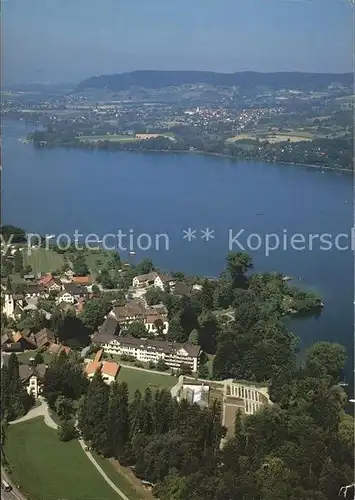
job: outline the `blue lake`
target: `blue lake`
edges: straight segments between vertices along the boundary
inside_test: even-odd
[[[34,232],[73,235],[76,228],[82,234],[97,233],[101,237],[106,233],[131,232],[135,244],[140,233],[148,233],[154,242],[155,235],[165,233],[169,239],[169,251],[161,238],[159,250],[136,251],[136,256],[129,256],[127,252],[120,252],[122,256],[135,262],[145,257],[151,258],[157,266],[167,270],[180,270],[187,273],[214,276],[223,270],[225,257],[229,249],[229,230],[234,237],[241,229],[245,229],[238,241],[245,246],[248,234],[255,233],[264,241],[267,234],[276,233],[281,237],[287,235],[288,243],[294,233],[302,233],[307,240],[309,234],[331,234],[332,238],[341,233],[350,234],[353,223],[353,177],[349,174],[301,167],[250,162],[239,162],[222,158],[193,155],[153,153],[99,152],[70,149],[37,150],[30,144],[25,144],[18,140],[31,130],[22,123],[3,123],[2,209],[4,222],[14,224]],[[295,283],[316,291],[322,295],[325,307],[320,317],[292,320],[289,327],[301,337],[301,348],[317,340],[331,340],[343,343],[349,351],[349,368],[353,363],[353,251],[339,249],[321,250],[319,241],[315,237],[312,250],[277,249],[266,256],[264,244],[259,250],[249,250],[257,271],[278,271],[297,278]],[[196,229],[196,238],[189,242],[183,238],[183,230]],[[200,230],[213,229],[214,238],[209,241],[202,240]],[[338,240],[341,247],[349,243],[344,236]],[[255,236],[249,240],[254,248],[259,242]],[[348,379],[352,378],[352,369],[348,368]],[[234,244],[233,250],[241,250]],[[144,245],[148,239],[142,238]]]

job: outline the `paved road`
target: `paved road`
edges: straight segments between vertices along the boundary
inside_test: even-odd
[[[1,489],[1,500],[26,500],[26,499],[23,495],[16,487],[12,482],[9,475],[5,472],[5,471],[1,466],[1,478],[3,479],[11,485],[13,489],[9,492],[5,492],[5,491]]]
[[[130,500],[110,479],[106,474],[99,464],[97,463],[95,459],[89,451],[85,451],[85,444],[83,440],[82,439],[78,439],[80,445],[91,462],[98,471],[113,490],[124,500]]]
[[[35,408],[31,410],[23,417],[14,421],[10,422],[12,425],[30,420],[39,416],[44,416],[45,424],[54,429],[58,429],[58,425],[54,422],[50,415],[47,403],[42,398],[40,401],[40,405]],[[130,500],[110,479],[89,451],[85,451],[85,444],[82,439],[78,439],[80,445],[91,462],[98,471],[113,490],[124,500]],[[5,495],[3,493],[1,500],[14,500],[15,498],[18,500],[27,500],[22,496],[16,496],[14,492],[5,493],[4,491]],[[77,427],[77,419],[75,424]]]
[[[27,421],[40,416],[43,416],[46,424],[48,426],[55,430],[58,429],[58,425],[54,422],[50,415],[48,406],[44,399],[40,399],[40,405],[30,410],[25,416],[18,419],[10,422],[11,425]]]

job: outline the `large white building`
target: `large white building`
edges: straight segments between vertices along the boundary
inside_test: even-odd
[[[93,338],[93,342],[101,346],[105,353],[131,356],[142,362],[152,362],[157,363],[161,358],[168,367],[178,370],[182,364],[189,366],[192,372],[197,372],[201,350],[200,346],[187,343],[183,343],[170,342],[146,339],[139,339],[129,336],[121,336],[113,335],[102,332],[97,332]]]

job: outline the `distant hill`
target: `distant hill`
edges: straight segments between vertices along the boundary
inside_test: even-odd
[[[285,72],[269,73],[260,73],[247,71],[227,74],[202,71],[173,71],[141,70],[127,73],[95,76],[85,80],[76,87],[76,91],[80,92],[86,89],[102,89],[106,88],[113,91],[120,91],[127,90],[134,86],[153,89],[190,84],[207,84],[217,86],[237,86],[242,88],[265,87],[272,89],[323,90],[330,84],[335,83],[352,86],[353,78],[351,73],[338,74],[318,73]]]

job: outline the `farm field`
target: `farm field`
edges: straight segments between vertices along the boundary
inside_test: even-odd
[[[275,132],[275,133],[263,130],[257,130],[250,133],[243,133],[227,139],[226,142],[234,142],[246,140],[253,140],[268,141],[271,143],[285,142],[286,141],[293,142],[310,141],[314,138],[314,134],[310,131],[300,130],[293,130],[289,132]]]
[[[30,421],[9,426],[6,431],[5,456],[12,471],[11,476],[16,484],[20,485],[28,500],[46,500],[55,499],[78,500],[117,500],[117,495],[104,480],[88,459],[76,440],[65,443],[59,441],[56,431],[46,426],[41,416]]]
[[[75,138],[81,141],[88,141],[95,142],[102,141],[123,142],[135,142],[138,140],[134,137],[123,135],[108,134],[104,135],[84,136],[79,136]]]
[[[302,135],[294,135],[290,134],[276,133],[278,134],[267,135],[269,136],[260,137],[261,140],[266,140],[270,143],[275,143],[288,141],[294,143],[304,141],[312,141],[313,138],[310,136]]]
[[[133,397],[136,390],[138,389],[142,392],[149,387],[153,391],[161,389],[165,389],[169,390],[177,383],[178,379],[175,376],[154,373],[150,373],[147,371],[143,371],[131,368],[122,365],[117,379],[119,383],[125,381],[128,385],[130,396]]]
[[[53,250],[41,248],[31,250],[31,255],[27,255],[27,251],[23,250],[24,266],[30,265],[32,267],[32,271],[35,272],[45,273],[61,269],[65,262],[63,255],[59,254]]]

